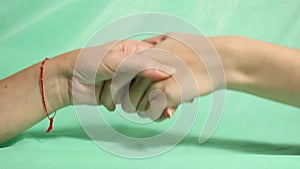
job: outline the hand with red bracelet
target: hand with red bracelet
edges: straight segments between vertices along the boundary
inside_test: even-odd
[[[118,42],[113,42],[103,45],[95,47],[81,49],[76,61],[71,61],[75,63],[74,68],[69,70],[70,77],[69,78],[71,86],[69,93],[70,93],[70,101],[74,104],[104,105],[108,110],[113,111],[116,103],[122,96],[121,92],[113,100],[111,87],[112,85],[112,78],[118,68],[118,74],[121,75],[118,84],[115,84],[119,90],[122,90],[124,86],[130,84],[130,83],[136,75],[147,79],[150,81],[156,81],[168,78],[172,75],[165,72],[174,71],[172,67],[157,61],[152,58],[154,57],[140,57],[132,54],[138,53],[153,46],[149,43],[131,40],[126,40]],[[152,69],[144,69],[152,67]],[[121,63],[122,67],[120,68]]]
[[[120,63],[129,58],[134,61],[123,65],[123,69],[118,69],[120,74],[129,75],[133,74],[132,78],[136,75],[151,79],[153,81],[169,78],[171,75],[165,72],[170,72],[174,71],[171,67],[157,61],[150,57],[146,58],[136,58],[132,54],[147,49],[153,45],[147,43],[131,40],[124,40],[122,41],[109,43],[99,46],[72,51],[55,57],[36,64],[13,75],[0,81],[1,91],[0,104],[1,102],[0,121],[0,143],[15,136],[26,129],[30,127],[47,116],[52,123],[54,118],[50,118],[49,115],[59,109],[72,104],[78,104],[103,105],[110,110],[114,110],[115,104],[112,99],[111,90],[111,80]],[[121,88],[133,79],[122,79],[123,84],[118,86]],[[17,97],[18,106],[12,106],[10,103],[15,101]],[[47,131],[51,130],[52,125],[51,123]],[[150,69],[139,71],[150,66]]]

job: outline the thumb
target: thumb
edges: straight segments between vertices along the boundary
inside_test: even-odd
[[[123,60],[118,67],[115,74],[121,73],[124,74],[129,74],[133,77],[132,78],[136,76],[136,75],[140,75],[153,81],[157,81],[169,78],[175,74],[176,70],[175,68],[171,66],[164,62],[163,57],[171,57],[171,53],[165,51],[157,48],[150,48],[152,49],[141,51],[143,52],[138,52]],[[155,57],[159,56],[160,60]]]
[[[166,65],[160,63],[156,63],[156,67],[154,68],[150,68],[146,70],[143,70],[139,75],[151,80],[155,82],[167,79],[171,77],[175,74],[176,70],[176,69],[173,68]],[[168,71],[165,71],[166,70]]]

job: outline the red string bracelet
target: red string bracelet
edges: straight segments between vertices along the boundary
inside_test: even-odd
[[[43,76],[44,78],[44,66],[46,61],[50,59],[49,58],[45,58],[42,63],[40,69],[40,88],[42,97],[42,101],[45,113],[46,113],[46,115],[50,122],[48,129],[47,128],[46,133],[50,132],[52,130],[53,126],[53,121],[56,114],[56,111],[53,116],[54,117],[50,117],[46,106],[45,96],[44,87]]]

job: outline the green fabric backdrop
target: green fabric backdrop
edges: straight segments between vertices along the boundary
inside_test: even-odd
[[[55,129],[49,134],[44,133],[49,121],[44,120],[22,134],[0,149],[0,168],[41,168],[45,169],[64,168],[165,168],[223,168],[300,168],[300,136],[299,132],[300,124],[300,109],[245,94],[229,91],[227,97],[222,121],[211,139],[206,144],[198,144],[197,139],[208,112],[211,96],[207,96],[199,99],[200,105],[199,113],[196,124],[186,138],[172,150],[152,158],[142,159],[132,159],[116,156],[100,148],[90,140],[81,128],[73,107],[69,107],[59,111],[55,123]],[[207,36],[232,34],[246,36],[295,48],[300,48],[300,0],[292,0],[184,0],[161,1],[157,0],[145,1],[133,0],[92,0],[88,1],[82,0],[50,0],[46,1],[38,0],[23,1],[19,0],[0,0],[0,79],[4,78],[47,57],[53,56],[74,49],[82,47],[88,38],[99,28],[121,17],[142,12],[160,12],[174,15],[182,18],[197,26]],[[132,124],[115,113],[104,112],[105,116],[114,128],[121,132],[132,136],[143,137],[161,132],[177,118],[165,122],[146,125]]]

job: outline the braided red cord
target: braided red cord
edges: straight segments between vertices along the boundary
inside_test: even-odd
[[[56,111],[53,116],[54,117],[50,117],[48,112],[45,99],[44,84],[43,78],[44,76],[44,66],[46,61],[50,59],[49,58],[45,58],[42,63],[40,69],[40,88],[42,97],[42,101],[45,113],[46,113],[46,115],[50,122],[48,129],[46,131],[47,133],[51,131],[53,127],[53,121],[56,114]]]

